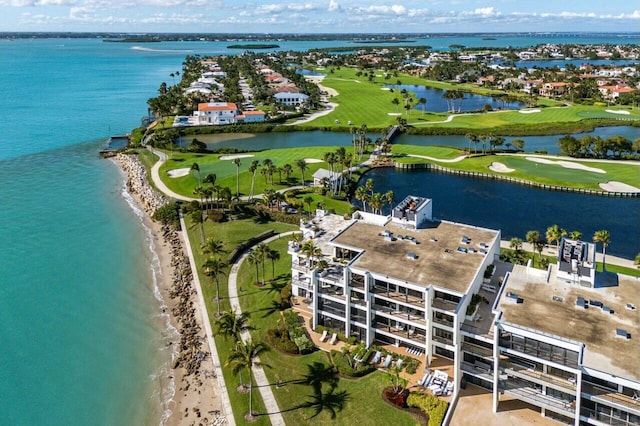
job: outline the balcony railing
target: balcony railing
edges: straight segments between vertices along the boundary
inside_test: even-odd
[[[374,294],[390,299],[397,302],[401,302],[415,306],[419,307],[424,308],[425,304],[424,299],[403,293],[393,291],[389,291],[385,288],[374,286],[372,290]]]
[[[434,341],[445,344],[451,346],[453,346],[453,341],[452,339],[439,336],[438,336],[434,334],[432,338],[433,338]]]
[[[297,287],[303,288],[309,290],[313,290],[313,286],[310,281],[311,280],[304,280],[292,279],[292,285],[299,286]]]
[[[376,330],[385,332],[401,338],[409,340],[420,345],[424,346],[426,339],[426,335],[416,331],[413,329],[406,327],[389,326],[388,324],[376,322],[374,326]]]
[[[319,310],[325,312],[332,313],[330,314],[336,315],[342,318],[344,318],[346,314],[346,312],[342,309],[337,308],[330,305],[325,304],[323,305],[319,305]]]
[[[563,391],[568,391],[574,395],[576,392],[576,384],[575,380],[571,381],[557,376],[537,371],[533,371],[523,366],[507,362],[502,364],[507,374],[511,374],[517,377],[532,381],[538,384],[559,388]]]
[[[640,398],[634,399],[633,397],[602,387],[596,385],[585,381],[582,385],[582,392],[591,396],[591,400],[603,402],[609,405],[615,404],[622,407],[626,410],[631,409],[636,414],[640,415]]]
[[[481,346],[468,342],[463,342],[462,346],[462,350],[475,355],[487,358],[493,358],[493,349]]]
[[[307,273],[310,273],[312,269],[306,264],[301,264],[293,262],[292,263],[292,269]]]
[[[362,289],[364,289],[364,278],[362,279],[356,279],[352,278],[350,281],[349,285],[352,287]]]
[[[432,306],[438,309],[454,312],[457,309],[458,303],[443,299],[439,298],[434,298],[432,304]]]
[[[453,321],[449,320],[446,319],[441,317],[433,316],[433,321],[436,323],[447,326],[448,327],[453,327],[454,325]]]
[[[373,309],[377,311],[385,314],[395,319],[406,321],[410,321],[425,326],[426,322],[423,316],[392,308],[385,306],[374,304]]]
[[[637,425],[637,422],[633,421],[628,421],[617,418],[605,413],[590,409],[585,407],[581,407],[581,416],[603,423],[607,425],[624,426],[630,426]]]
[[[574,418],[575,416],[575,401],[568,401],[557,398],[550,395],[542,394],[540,390],[529,386],[527,382],[518,380],[510,380],[505,383],[504,393],[515,397],[519,399],[537,406],[545,408],[560,414]]]

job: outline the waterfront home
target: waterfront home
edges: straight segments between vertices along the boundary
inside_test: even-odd
[[[317,187],[321,187],[325,185],[325,182],[328,187],[333,187],[337,184],[342,180],[342,174],[337,172],[333,172],[322,168],[319,168],[313,175],[313,185]]]
[[[301,222],[301,230],[307,242],[290,242],[288,252],[291,256],[292,292],[301,305],[296,308],[310,313],[312,329],[320,325],[369,345],[376,343],[399,353],[408,353],[423,360],[427,369],[436,356],[439,364],[446,362],[453,378],[452,399],[444,424],[451,421],[462,386],[467,382],[488,389],[492,394],[491,402],[479,409],[498,411],[502,400],[516,398],[549,418],[571,425],[640,425],[640,331],[637,284],[630,278],[613,274],[595,274],[595,244],[563,238],[558,245],[557,261],[544,270],[498,262],[501,231],[433,219],[431,199],[409,196],[394,208],[390,217],[357,211],[350,220],[318,210],[316,218]]]
[[[615,101],[619,98],[621,94],[628,93],[632,93],[636,91],[636,89],[626,86],[622,85],[603,85],[598,87],[598,89],[602,95],[605,100]]]
[[[284,92],[276,93],[274,96],[275,101],[286,106],[302,106],[308,101],[309,97],[308,95],[302,93]]]
[[[210,102],[208,103],[199,103],[197,112],[196,110],[193,115],[197,117],[198,124],[203,125],[217,125],[232,124],[236,122],[235,117],[240,113],[235,103],[227,102]]]
[[[265,122],[265,112],[258,110],[246,110],[241,114],[235,117],[237,122],[251,123],[254,122]]]
[[[552,98],[557,97],[564,95],[567,90],[567,83],[563,82],[550,82],[540,85],[539,92],[541,96]]]

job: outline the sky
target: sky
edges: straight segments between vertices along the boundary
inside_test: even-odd
[[[565,32],[574,31],[597,32],[615,32],[640,31],[640,3],[636,0],[444,0],[402,0],[384,1],[338,0],[139,0],[0,0],[0,32],[22,31],[123,32],[224,33],[428,33],[455,32]]]

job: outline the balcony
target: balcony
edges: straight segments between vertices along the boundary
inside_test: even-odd
[[[298,279],[294,278],[293,280],[292,278],[292,285],[301,288],[309,290],[313,290],[313,286],[308,278],[306,279]]]
[[[346,297],[342,288],[322,283],[319,287],[318,292],[319,295],[329,296],[329,297],[338,299],[343,302],[346,301]]]
[[[442,310],[447,311],[453,312],[457,309],[458,303],[454,302],[444,299],[438,298],[434,298],[432,302],[432,307]]]
[[[364,298],[362,295],[362,297],[359,295],[355,295],[351,294],[353,295],[350,298],[350,302],[359,306],[363,308],[366,308],[367,306],[367,302]]]
[[[477,376],[489,381],[493,382],[494,379],[493,374],[493,370],[489,364],[479,363],[473,363],[462,361],[461,366],[462,371],[472,375]]]
[[[575,401],[568,401],[556,398],[552,396],[543,394],[539,389],[529,386],[532,383],[517,379],[513,379],[505,382],[504,394],[513,396],[521,400],[571,418],[575,418]]]
[[[453,328],[454,324],[452,320],[449,320],[445,318],[441,317],[439,317],[434,314],[433,319],[432,317],[433,322],[437,323],[438,324],[443,325],[448,327]]]
[[[485,358],[493,358],[493,349],[485,347],[468,342],[463,342],[462,346],[462,350],[471,354]]]
[[[425,326],[426,326],[426,322],[423,315],[419,315],[415,313],[392,308],[375,304],[373,306],[374,310],[383,314],[395,320],[408,321]]]
[[[640,415],[640,398],[636,398],[602,387],[596,385],[585,381],[582,385],[582,393],[589,395],[591,400],[603,403],[607,405],[617,407],[625,411],[629,411],[637,415]]]
[[[376,296],[381,296],[396,302],[400,302],[412,305],[417,307],[424,308],[425,306],[425,302],[423,298],[413,296],[403,293],[393,291],[389,291],[385,288],[377,286],[374,286],[372,290]]]
[[[612,416],[609,414],[591,409],[585,407],[581,407],[581,416],[590,420],[595,421],[608,425],[625,426],[629,426],[636,425],[639,423],[634,419],[630,419],[629,422],[625,420]]]
[[[330,305],[331,304],[323,303],[325,304],[318,303],[318,310],[324,312],[322,313],[327,313],[332,314],[344,320],[346,313],[343,306],[342,308]]]
[[[343,273],[343,269],[342,264],[338,266],[332,266],[322,271],[319,275],[321,281],[326,281],[331,283],[336,284],[344,285]]]
[[[409,341],[413,344],[422,345],[419,347],[424,347],[426,340],[426,336],[422,331],[417,331],[413,328],[408,327],[404,326],[390,326],[385,323],[381,323],[377,322],[374,327],[376,331],[379,331],[387,333],[396,337],[404,339]]]
[[[446,345],[453,346],[453,340],[450,338],[441,337],[434,334],[432,337],[432,340]]]
[[[353,275],[349,283],[351,287],[359,289],[364,290],[365,286],[364,285],[364,278],[365,277]]]
[[[306,273],[309,273],[313,270],[305,263],[300,263],[292,262],[292,269]]]
[[[505,373],[527,380],[534,382],[534,383],[551,387],[561,391],[570,393],[574,395],[576,394],[576,387],[575,378],[573,381],[549,374],[537,371],[535,371],[523,366],[511,363],[504,363],[503,365]]]

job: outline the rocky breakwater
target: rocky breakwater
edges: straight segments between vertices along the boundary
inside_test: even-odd
[[[209,419],[201,417],[201,410],[223,420],[218,414],[219,410],[210,410],[211,401],[206,402],[202,401],[203,380],[214,377],[213,367],[209,365],[211,358],[203,343],[206,337],[204,331],[199,322],[195,304],[196,291],[193,286],[193,276],[188,257],[177,229],[170,225],[154,226],[157,240],[162,246],[170,268],[163,267],[165,281],[161,292],[168,295],[171,300],[168,304],[174,325],[179,331],[180,339],[177,343],[177,354],[173,359],[171,367],[176,371],[176,382],[180,383],[174,401],[178,410],[186,416],[192,412],[197,420],[192,424],[200,424],[204,419],[204,424],[208,424]],[[114,158],[125,173],[127,178],[126,185],[128,190],[150,218],[156,210],[168,203],[167,199],[152,188],[147,181],[145,168],[135,156],[119,154]],[[203,368],[203,361],[208,358],[209,362]],[[187,397],[191,393],[195,398]]]

